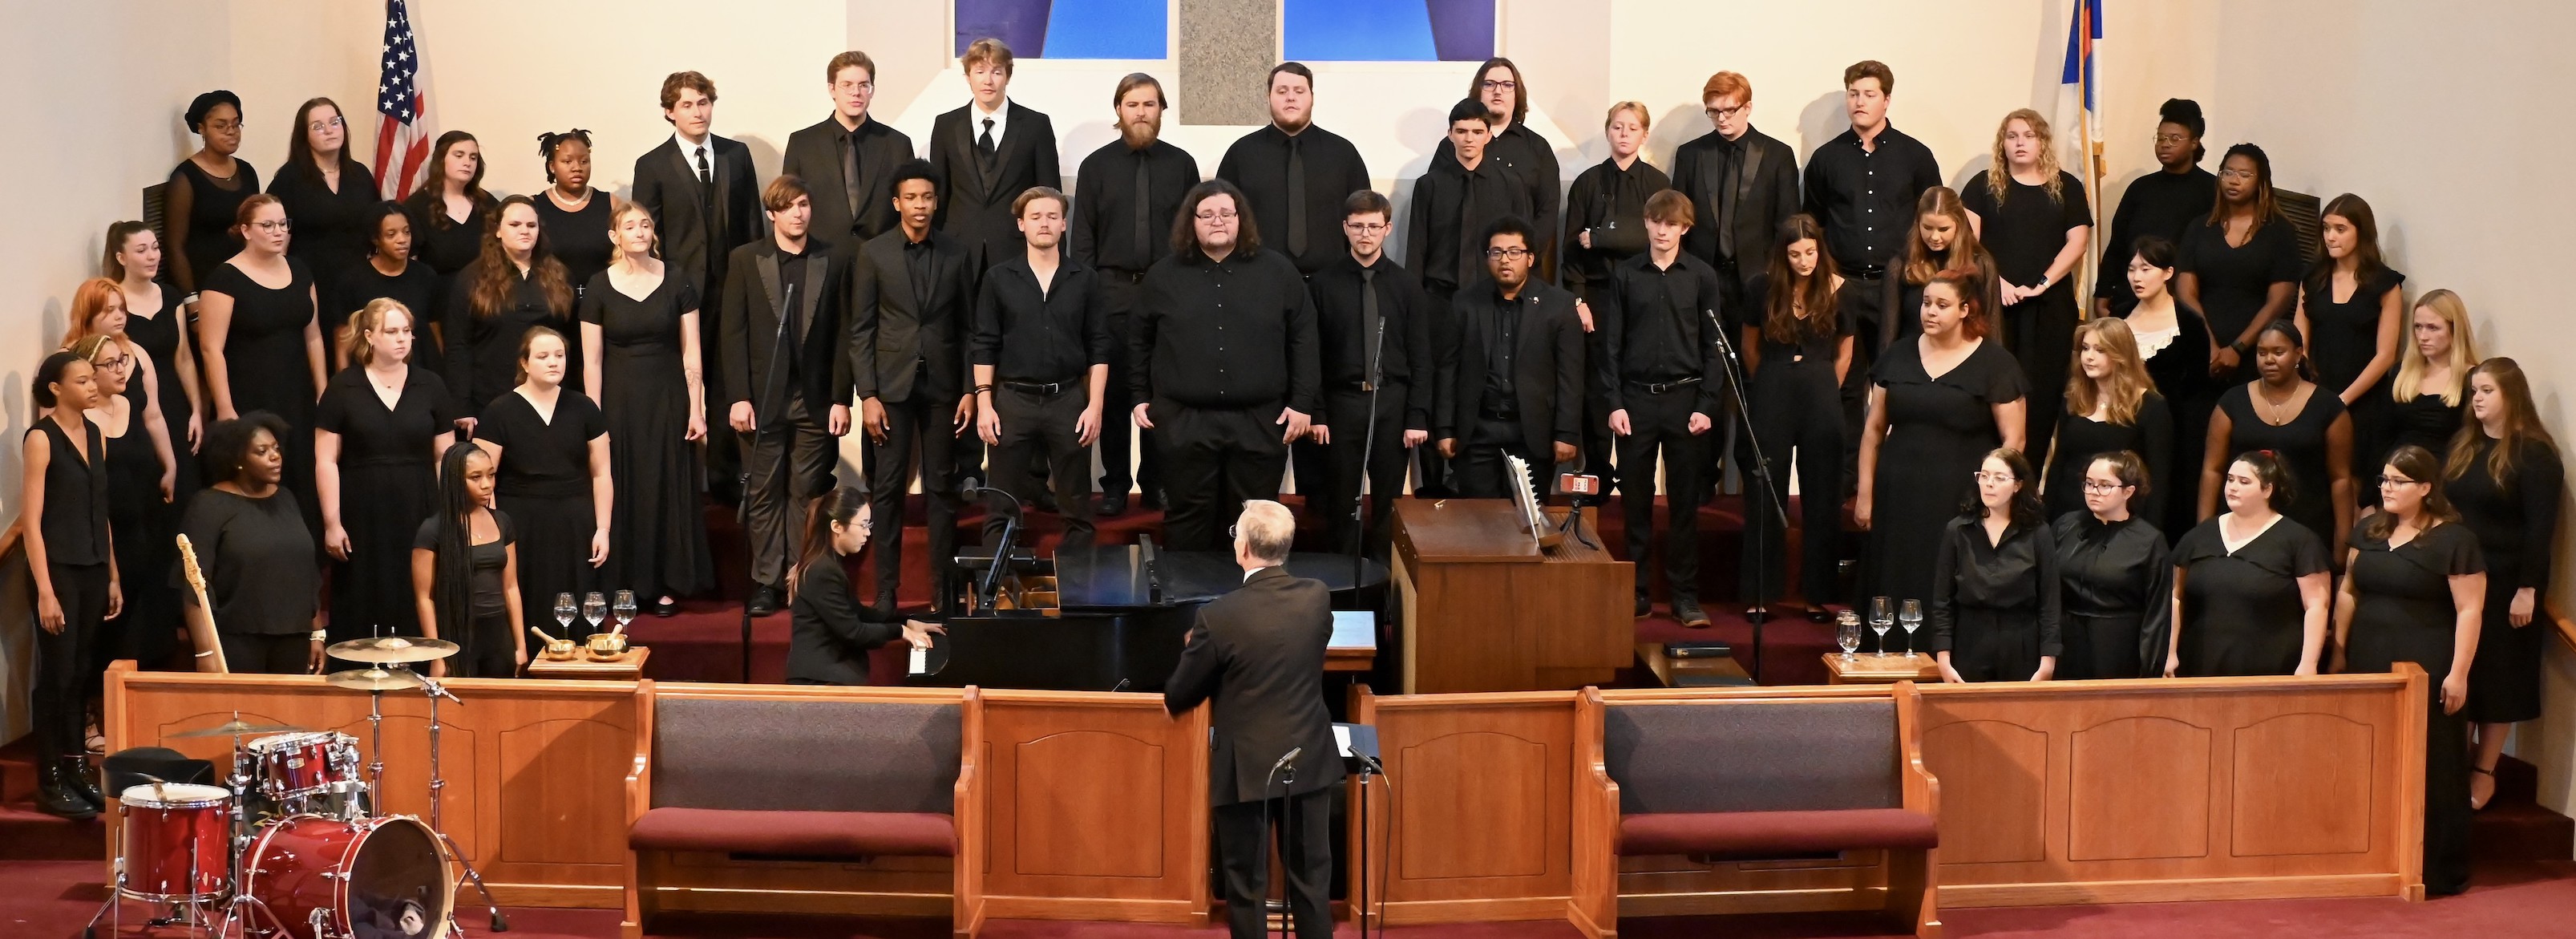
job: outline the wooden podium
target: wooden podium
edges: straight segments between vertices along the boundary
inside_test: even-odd
[[[1542,550],[1521,523],[1522,515],[1513,500],[1429,499],[1395,499],[1391,581],[1401,613],[1396,624],[1402,659],[1402,689],[1407,694],[1571,689],[1612,682],[1617,671],[1632,664],[1634,565],[1610,556],[1588,510],[1557,545]],[[1549,508],[1547,518],[1560,524],[1571,509]]]

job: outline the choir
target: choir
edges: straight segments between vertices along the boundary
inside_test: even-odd
[[[1011,50],[985,38],[961,57],[972,101],[940,117],[922,146],[870,115],[876,63],[854,50],[826,64],[831,115],[789,137],[782,176],[761,181],[743,144],[714,134],[714,80],[679,71],[659,91],[672,136],[636,158],[631,202],[592,188],[593,137],[579,128],[540,136],[546,190],[497,198],[472,133],[440,136],[424,184],[404,202],[382,202],[334,101],[304,101],[269,186],[241,159],[242,100],[210,90],[185,109],[200,146],[169,174],[160,231],[134,221],[108,227],[101,276],[79,285],[62,347],[37,370],[20,528],[40,589],[39,730],[51,755],[80,752],[83,701],[110,655],[161,667],[188,650],[181,622],[207,626],[234,671],[319,670],[324,641],[396,632],[458,639],[462,674],[513,675],[555,596],[631,588],[661,615],[715,587],[702,500],[746,504],[756,614],[793,607],[799,681],[864,681],[863,648],[928,632],[894,613],[908,488],[926,491],[936,595],[947,598],[963,493],[997,489],[1062,515],[1067,544],[1138,502],[1163,511],[1170,548],[1214,551],[1243,503],[1278,495],[1291,469],[1332,550],[1381,553],[1397,492],[1490,497],[1510,492],[1506,458],[1618,481],[1642,617],[1659,569],[1676,619],[1701,627],[1698,510],[1730,477],[1744,484],[1747,613],[1798,600],[1810,617],[1865,596],[1924,604],[1943,678],[1953,681],[2309,673],[2417,662],[2437,678],[2427,879],[2456,890],[2455,811],[2488,799],[2505,730],[2538,714],[2538,629],[2564,474],[2519,366],[2477,354],[2465,301],[2449,289],[2415,296],[2384,258],[2372,206],[2349,193],[2324,203],[2313,257],[2275,192],[2265,151],[2237,143],[2207,172],[2198,104],[2166,101],[2153,137],[2158,170],[2130,184],[2096,240],[2091,199],[2036,111],[2012,110],[1995,129],[1992,166],[1953,191],[1930,150],[1890,121],[1895,74],[1871,60],[1843,72],[1849,128],[1805,157],[1752,127],[1752,82],[1720,71],[1701,90],[1709,131],[1675,150],[1669,176],[1639,152],[1652,117],[1634,101],[1606,113],[1607,158],[1561,189],[1556,143],[1528,126],[1528,77],[1507,58],[1480,67],[1410,194],[1401,261],[1386,249],[1398,218],[1351,142],[1318,126],[1313,71],[1283,62],[1266,77],[1270,122],[1233,143],[1204,180],[1199,159],[1162,138],[1163,84],[1140,72],[1112,92],[1119,137],[1084,158],[1068,197],[1051,117],[1010,100]],[[878,522],[876,596],[856,599],[832,558],[857,553]],[[866,441],[862,488],[837,489],[833,452],[855,420]],[[1846,499],[1864,537],[1857,590],[1838,584]],[[47,776],[47,807],[73,812],[89,795],[65,768]],[[191,540],[208,610],[179,574],[171,534]]]

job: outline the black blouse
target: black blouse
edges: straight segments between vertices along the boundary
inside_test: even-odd
[[[2376,437],[2386,452],[2410,444],[2424,447],[2439,457],[2446,455],[2449,441],[2462,428],[2469,395],[2463,392],[2459,404],[2446,403],[2438,394],[2420,394],[2409,400],[2396,402],[2394,407],[2385,409],[2381,419],[2385,422]],[[2374,474],[2379,467],[2374,464],[2369,468]]]
[[[550,194],[541,192],[532,197],[548,249],[566,268],[568,283],[574,287],[577,302],[595,275],[605,270],[614,258],[614,246],[610,230],[613,198],[595,188],[588,202],[580,210],[566,210],[557,206]]]
[[[403,385],[391,409],[384,406],[364,366],[354,366],[334,376],[318,402],[315,427],[342,436],[339,465],[435,465],[439,456],[431,445],[439,434],[453,432],[458,416],[442,379],[422,367],[407,366]],[[344,496],[359,495],[344,491]]]
[[[496,541],[472,543],[470,575],[471,610],[474,619],[495,619],[507,616],[504,574],[508,559],[508,550],[517,540],[514,526],[507,514],[497,509],[490,509],[498,534]],[[434,516],[425,520],[417,531],[413,545],[416,550],[437,551],[441,517]]]
[[[106,564],[110,557],[108,494],[109,484],[101,431],[96,424],[83,419],[84,449],[75,451],[69,434],[52,418],[40,418],[27,435],[43,434],[48,441],[49,461],[44,475],[45,505],[38,528],[42,535],[48,565],[71,566]]]
[[[2066,231],[2092,225],[2089,202],[2082,182],[2069,172],[2058,172],[2059,195],[2052,199],[2046,185],[2028,185],[2006,175],[2007,196],[1999,205],[1990,188],[1991,170],[1977,173],[1960,192],[1963,206],[1981,219],[1979,240],[1993,253],[2001,278],[2023,288],[2036,285],[2066,244]],[[2071,293],[2072,268],[2052,289],[2063,286]]]
[[[475,440],[487,440],[502,448],[496,489],[504,495],[535,498],[586,497],[590,494],[589,442],[607,433],[603,415],[586,395],[560,388],[551,422],[541,417],[525,396],[512,390],[495,397],[475,425]]]
[[[414,228],[413,258],[428,262],[435,273],[443,278],[465,269],[479,257],[485,228],[491,214],[499,205],[488,193],[477,192],[472,217],[460,222],[447,214],[437,184],[417,191],[404,203],[411,211]]]
[[[1746,288],[1747,308],[1740,313],[1742,326],[1757,331],[1761,362],[1787,362],[1802,356],[1808,359],[1821,359],[1829,366],[1839,353],[1842,339],[1855,335],[1860,318],[1859,309],[1869,305],[1868,291],[1858,282],[1848,280],[1835,294],[1835,328],[1829,333],[1821,336],[1802,330],[1793,342],[1780,341],[1771,336],[1766,327],[1769,315],[1769,274],[1756,274]]]
[[[1960,607],[2007,611],[2014,615],[2037,617],[2040,655],[2054,658],[2062,653],[2061,604],[2054,533],[2045,526],[2009,526],[1999,544],[1990,544],[1981,519],[1964,516],[1954,519],[1941,533],[1928,620],[1932,651],[1950,650]]]
[[[480,270],[479,261],[447,282],[442,321],[445,359],[443,376],[463,413],[478,413],[501,394],[515,387],[521,339],[530,328],[546,325],[564,336],[568,361],[562,387],[573,389],[584,388],[582,351],[572,307],[558,312],[550,306],[545,291],[535,278],[511,272],[515,287],[507,303],[489,316],[477,315],[472,306],[472,285]]]
[[[2208,366],[2211,355],[2209,326],[2198,311],[2176,297],[2175,302],[2175,335],[2162,346],[2150,352],[2141,341],[2141,352],[2145,357],[2144,367],[2160,393],[2172,403],[2203,401],[2210,384]]]
[[[2047,510],[2056,515],[2083,509],[2083,477],[2096,457],[2125,450],[2137,452],[2146,465],[2148,478],[2131,509],[2146,518],[2164,518],[2174,473],[2175,423],[2171,407],[2163,396],[2150,389],[2142,398],[2129,424],[2114,424],[2071,413],[2059,415],[2044,494]]]
[[[246,635],[289,635],[309,632],[314,626],[320,576],[314,538],[292,493],[281,487],[269,497],[254,499],[210,487],[192,497],[181,525],[207,579],[207,594],[214,606],[214,619],[222,632]],[[193,606],[195,593],[187,588],[183,562],[174,562],[169,581]]]
[[[2402,286],[2405,276],[2392,270],[2383,270],[2369,280],[2359,283],[2347,301],[2334,301],[2331,288],[2319,291],[2313,283],[2302,286],[2302,305],[2309,323],[2306,340],[2319,385],[2340,396],[2376,354],[2383,297]],[[2372,390],[2382,395],[2396,371],[2394,361]]]
[[[2480,432],[2473,456],[2446,485],[2446,493],[2467,529],[2475,533],[2489,565],[2491,587],[2546,589],[2551,575],[2555,534],[2564,484],[2562,463],[2554,446],[2527,439],[2516,449],[2510,477],[2499,481],[2490,471],[2490,460],[2499,442]]]
[[[2100,618],[2139,617],[2140,662],[2160,676],[2170,639],[2173,566],[2164,534],[2136,515],[2119,522],[2101,522],[2086,510],[2062,514],[2053,524],[2063,614],[2069,617]]]
[[[2228,245],[2225,224],[2204,221],[2187,229],[2180,243],[2176,259],[2178,273],[2196,274],[2199,285],[2199,302],[2219,346],[2234,344],[2268,300],[2268,290],[2273,283],[2297,283],[2304,265],[2300,244],[2288,220],[2277,216],[2264,222],[2242,247]],[[2243,365],[2250,370],[2250,357]]]
[[[318,284],[335,284],[351,265],[364,265],[374,232],[366,230],[368,215],[381,200],[376,181],[366,166],[351,159],[341,160],[338,190],[326,187],[319,172],[310,162],[281,166],[266,192],[279,198],[293,226],[287,253],[313,270]]]
[[[374,299],[389,298],[402,303],[412,312],[415,329],[414,361],[438,362],[439,348],[430,327],[440,322],[442,281],[425,261],[408,261],[400,274],[389,276],[380,273],[371,261],[361,260],[324,288],[321,318],[328,342],[330,332],[346,325],[350,317]]]

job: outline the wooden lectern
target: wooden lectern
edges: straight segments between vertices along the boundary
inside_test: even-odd
[[[1431,499],[1396,499],[1391,580],[1400,614],[1395,626],[1402,659],[1402,691],[1408,694],[1569,689],[1609,683],[1634,657],[1634,565],[1611,557],[1587,510],[1555,545],[1541,549],[1514,500]],[[1545,509],[1549,522],[1562,523],[1570,509]]]

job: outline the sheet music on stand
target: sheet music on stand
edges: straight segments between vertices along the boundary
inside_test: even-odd
[[[1524,526],[1533,539],[1533,547],[1543,550],[1558,539],[1542,510],[1532,479],[1528,463],[1518,456],[1507,454],[1505,458],[1514,489],[1514,498],[1523,518]]]

